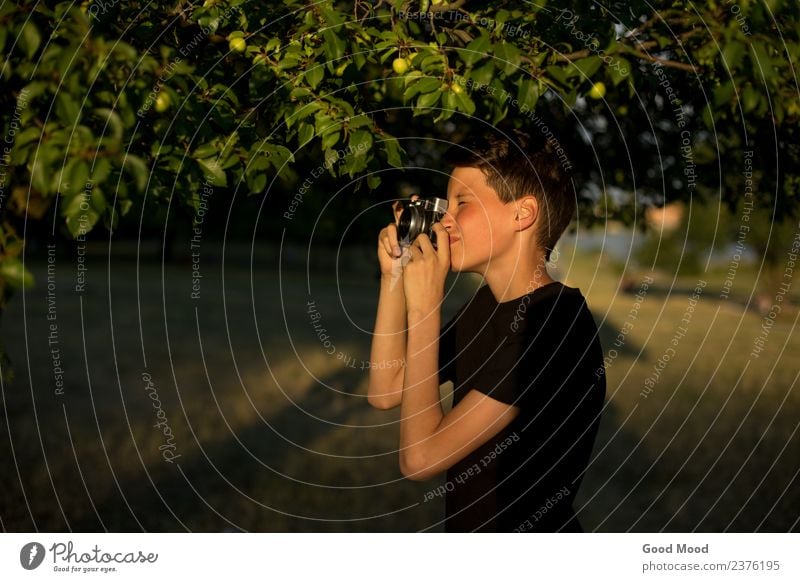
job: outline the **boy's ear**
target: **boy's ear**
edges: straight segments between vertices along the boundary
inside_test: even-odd
[[[517,230],[522,231],[534,225],[539,213],[539,206],[538,201],[533,195],[528,195],[514,201],[515,207],[515,218]]]

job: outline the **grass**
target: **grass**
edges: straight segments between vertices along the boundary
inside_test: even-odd
[[[75,294],[74,258],[58,258],[56,283],[58,339],[66,383],[63,396],[55,394],[48,330],[45,262],[33,261],[38,287],[12,299],[0,329],[16,370],[15,383],[3,386],[2,457],[0,516],[4,530],[146,531],[442,531],[443,502],[424,502],[425,493],[445,481],[442,476],[424,483],[402,480],[397,463],[398,411],[378,412],[365,403],[367,372],[358,368],[367,359],[378,285],[368,268],[340,273],[323,265],[311,272],[279,272],[269,265],[226,265],[224,284],[217,264],[204,264],[200,300],[191,300],[191,262],[165,265],[145,264],[129,262],[115,261],[109,275],[106,261],[90,260],[85,294]],[[719,300],[720,279],[711,278],[671,359],[647,399],[640,393],[674,336],[698,278],[678,279],[659,274],[641,304],[634,324],[608,369],[608,396],[594,457],[574,504],[587,531],[785,531],[798,529],[800,446],[798,418],[796,311],[786,310],[772,328],[760,358],[748,357],[764,319],[744,305],[752,278],[743,270],[734,285],[735,300]],[[619,292],[621,273],[607,258],[564,250],[558,275],[583,291],[596,318],[607,355],[635,303],[635,296]],[[179,458],[173,465],[163,460],[159,447],[166,442],[141,375],[147,371],[151,376]],[[458,277],[447,300],[445,318],[468,297],[476,282],[473,277]],[[312,327],[306,308],[313,299],[335,353],[329,354]]]

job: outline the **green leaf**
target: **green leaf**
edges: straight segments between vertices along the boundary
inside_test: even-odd
[[[41,129],[38,127],[30,127],[17,134],[14,143],[14,148],[18,149],[36,140],[38,141],[41,135]]]
[[[616,86],[631,74],[631,65],[626,59],[614,56],[612,62],[609,66],[608,71],[613,84]]]
[[[419,93],[429,93],[441,88],[442,80],[435,77],[425,77],[414,83],[409,86],[404,93],[403,96],[404,101],[409,101]]]
[[[251,193],[257,193],[262,192],[265,188],[267,183],[268,177],[265,172],[257,172],[259,173],[249,174],[246,179],[249,189]]]
[[[315,115],[315,133],[321,136],[331,132],[338,130],[339,124],[332,118],[324,112],[320,112]]]
[[[209,158],[207,159],[202,159],[197,161],[206,178],[211,185],[218,186],[227,186],[227,177],[224,171],[219,164],[218,158]]]
[[[300,63],[300,58],[295,56],[287,56],[279,61],[279,68],[282,70],[286,70],[291,69],[297,67]]]
[[[734,86],[732,81],[727,81],[714,88],[713,93],[715,106],[719,107],[730,102],[734,95]]]
[[[391,166],[399,168],[403,166],[400,151],[400,147],[398,141],[394,138],[388,138],[382,142],[384,151],[387,157],[387,161]]]
[[[21,34],[20,42],[21,46],[25,52],[27,59],[31,59],[36,52],[41,43],[41,36],[35,24],[31,20],[27,20],[24,25]]]
[[[146,163],[136,155],[126,154],[123,160],[123,167],[128,173],[132,174],[135,180],[136,186],[139,191],[144,191],[149,175],[148,169]]]
[[[107,207],[104,193],[98,188],[94,188],[92,191],[90,201],[92,207],[100,216],[104,213]]]
[[[358,173],[366,169],[367,161],[366,155],[358,154],[351,154],[344,158],[340,166],[340,175],[347,174],[351,177],[353,177]]]
[[[11,285],[18,288],[29,288],[34,286],[34,276],[27,270],[19,259],[15,257],[6,257],[0,264],[0,277]]]
[[[340,136],[339,130],[329,133],[322,138],[322,147],[324,150],[328,150],[338,143]]]
[[[371,147],[373,142],[372,134],[365,130],[354,131],[350,136],[349,143],[351,149],[356,153],[353,155],[364,155],[364,157]]]
[[[336,27],[344,22],[344,18],[340,12],[333,10],[328,7],[323,3],[320,3],[317,9],[324,20],[327,27]]]
[[[495,69],[494,62],[490,61],[480,67],[470,72],[467,76],[478,83],[484,85],[488,85],[492,80],[495,74]]]
[[[203,159],[208,158],[217,154],[220,148],[218,143],[215,139],[214,141],[198,146],[191,154],[193,158],[198,159]]]
[[[31,168],[31,186],[44,196],[51,192],[50,187],[50,180],[48,174],[48,167],[46,161],[46,150],[44,146],[38,149],[38,151]]]
[[[65,218],[66,225],[72,237],[76,238],[91,231],[99,218],[99,214],[94,209],[90,203],[91,195],[83,192],[66,198],[66,202],[62,207],[62,214]]]
[[[348,120],[348,125],[349,129],[353,130],[358,128],[372,125],[372,120],[368,115],[364,114],[360,114],[352,117]]]
[[[126,198],[121,198],[117,197],[117,206],[121,215],[125,216],[133,205],[132,201]]]
[[[246,170],[248,174],[261,171],[267,169],[271,164],[269,157],[264,155],[257,155],[247,166],[247,170]]]
[[[312,88],[316,88],[319,83],[320,83],[324,76],[324,70],[322,65],[318,65],[313,67],[306,71],[305,76],[306,79]]]
[[[332,29],[328,28],[322,32],[324,43],[324,50],[329,66],[335,66],[337,61],[344,56],[346,46],[344,40]]]
[[[309,143],[314,137],[314,128],[311,124],[305,123],[300,123],[298,131],[298,135],[300,147],[302,147]]]
[[[603,60],[598,56],[594,55],[572,62],[572,67],[570,71],[570,75],[578,76],[582,80],[589,79],[601,67]]]
[[[456,93],[455,96],[457,108],[461,111],[469,115],[473,115],[475,111],[475,104],[466,92]]]
[[[528,78],[521,81],[519,85],[517,99],[522,106],[527,107],[527,110],[534,110],[538,101],[539,95],[539,90],[538,83],[533,79]]]
[[[111,109],[105,108],[99,108],[94,110],[94,113],[99,117],[105,121],[110,131],[104,137],[108,138],[114,143],[120,143],[122,140],[124,127],[121,117],[116,112]]]
[[[98,158],[95,162],[93,167],[91,170],[91,179],[94,183],[101,184],[107,180],[111,172],[111,164],[107,158]]]
[[[423,109],[432,108],[439,100],[441,96],[442,92],[439,90],[433,92],[424,94],[419,97],[416,103],[415,109]]]
[[[442,95],[442,105],[443,109],[447,110],[447,117],[443,117],[443,119],[452,116],[453,111],[457,108],[456,95],[451,91],[445,91]]]
[[[549,77],[553,79],[563,86],[569,86],[569,83],[566,74],[565,70],[560,66],[556,65],[551,65],[546,68],[546,71]]]
[[[276,169],[283,171],[285,165],[290,162],[294,162],[294,158],[290,150],[284,146],[267,143],[263,149],[268,153],[270,162]]]
[[[432,77],[426,77],[419,80],[414,86],[419,88],[419,93],[429,93],[436,90],[441,88],[442,80],[438,78]]]
[[[759,76],[763,75],[765,79],[770,80],[772,77],[773,73],[771,60],[767,52],[765,45],[761,42],[753,42],[751,46],[753,54],[751,58],[754,70]]]
[[[498,67],[502,67],[502,70],[508,75],[512,75],[517,72],[521,61],[521,51],[513,44],[504,41],[494,45],[494,53],[496,58],[499,62],[496,61]]]
[[[70,127],[74,126],[78,120],[80,112],[80,108],[70,94],[64,91],[60,91],[56,98],[56,113],[60,120]]]
[[[305,87],[296,87],[291,91],[289,96],[292,101],[305,97],[308,97],[313,95],[312,91]]]
[[[313,114],[314,114],[322,108],[322,104],[316,101],[313,101],[306,104],[300,105],[296,108],[292,114],[287,117],[295,122],[303,119]]]
[[[760,96],[757,90],[751,85],[748,85],[744,88],[742,96],[743,109],[745,113],[752,111],[758,106],[760,100]]]
[[[471,41],[465,48],[458,51],[459,57],[467,66],[471,66],[481,59],[487,56],[491,48],[491,41],[488,35],[483,31],[480,36]]]
[[[745,45],[739,41],[733,40],[726,43],[722,51],[722,58],[723,66],[730,70],[735,70],[740,69],[745,52]]]
[[[65,194],[69,195],[78,193],[86,187],[89,178],[90,170],[89,165],[84,161],[80,159],[73,159],[68,162],[62,175],[61,184],[56,184],[56,191],[60,191]]]

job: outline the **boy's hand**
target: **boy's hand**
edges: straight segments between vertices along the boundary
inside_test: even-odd
[[[398,239],[397,223],[402,212],[403,208],[401,201],[396,201],[393,206],[395,222],[382,229],[379,234],[378,247],[377,251],[381,274],[383,276],[392,276],[392,288],[397,280],[402,277],[403,271],[402,267],[404,262],[408,261],[408,251],[401,248]],[[416,195],[411,198],[413,200],[420,197]]]
[[[399,244],[396,224],[390,224],[380,231],[378,245],[378,257],[382,276],[392,274],[394,270],[394,266],[401,256],[401,248]]]
[[[450,269],[450,253],[449,234],[442,224],[438,222],[433,225],[433,230],[436,236],[437,248],[434,248],[429,237],[422,233],[410,247],[410,255],[408,263],[404,266],[404,289],[406,300],[407,312],[426,315],[439,307],[444,293],[444,286],[447,274]]]

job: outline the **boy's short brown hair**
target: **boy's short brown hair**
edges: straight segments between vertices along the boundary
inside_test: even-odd
[[[543,219],[539,223],[536,234],[545,251],[545,257],[548,262],[553,248],[571,221],[576,211],[576,199],[569,189],[569,182],[562,167],[554,153],[552,145],[546,140],[534,142],[528,134],[518,130],[512,130],[507,134],[493,134],[469,138],[449,148],[445,154],[444,161],[456,167],[472,167],[480,169],[485,175],[487,184],[495,190],[503,204],[532,194],[538,201],[543,212]]]

